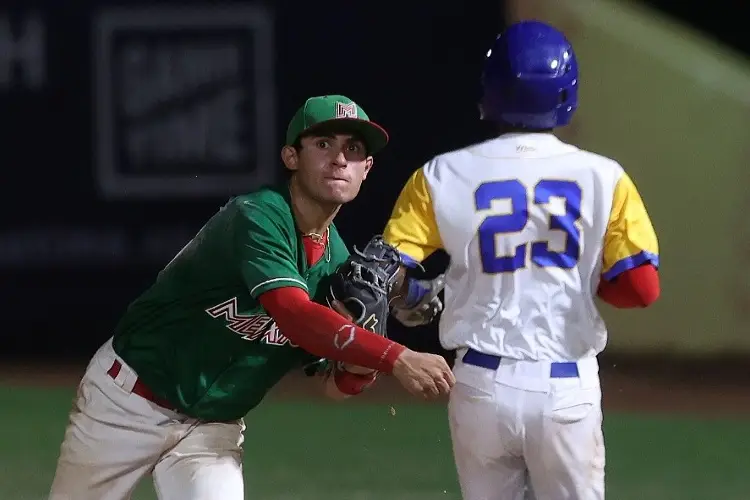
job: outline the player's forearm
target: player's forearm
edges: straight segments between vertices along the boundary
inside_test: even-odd
[[[352,324],[336,312],[324,306],[312,302],[306,292],[296,287],[285,287],[269,291],[261,295],[259,299],[263,307],[274,320],[279,328],[289,340],[315,356],[373,369],[381,372],[390,373],[396,360],[406,347]]]
[[[597,293],[600,298],[612,306],[619,308],[641,308],[649,306],[657,300],[660,294],[660,283],[658,273],[655,267],[649,263],[629,270],[622,273],[614,281],[601,281]]]

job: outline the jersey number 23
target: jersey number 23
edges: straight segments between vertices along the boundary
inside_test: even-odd
[[[483,269],[485,273],[493,274],[512,272],[526,267],[527,253],[530,253],[532,263],[538,266],[568,269],[574,268],[579,259],[581,231],[579,226],[582,194],[580,186],[575,181],[544,179],[540,180],[530,192],[525,185],[516,179],[486,182],[480,185],[475,192],[475,206],[477,211],[490,209],[493,201],[508,200],[511,207],[510,213],[499,215],[488,215],[478,227],[479,249]],[[522,232],[529,221],[529,210],[530,202],[540,206],[547,205],[554,198],[563,199],[565,212],[548,216],[548,230],[553,231],[562,231],[565,236],[564,250],[560,252],[550,251],[548,241],[523,242],[516,247],[511,255],[498,255],[496,243],[499,236]]]

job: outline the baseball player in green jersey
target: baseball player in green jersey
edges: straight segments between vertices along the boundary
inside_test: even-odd
[[[325,281],[350,254],[332,222],[341,205],[354,199],[373,164],[373,155],[388,143],[388,135],[355,103],[342,95],[309,98],[291,120],[281,158],[290,174],[289,182],[230,199],[156,277],[155,282],[128,307],[111,336],[93,356],[79,385],[62,446],[50,495],[51,500],[127,500],[142,477],[152,475],[158,497],[163,500],[239,500],[245,498],[241,465],[245,416],[285,374],[322,358],[340,362],[351,369],[348,382],[328,377],[326,392],[343,396],[358,393],[356,377],[368,378],[373,371],[391,373],[413,394],[430,397],[447,393],[455,380],[442,356],[415,352],[351,323],[350,318],[325,306]]]

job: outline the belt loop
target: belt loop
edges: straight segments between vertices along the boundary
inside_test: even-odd
[[[122,388],[128,392],[132,392],[134,386],[138,379],[138,377],[132,369],[128,369],[126,374],[123,378],[122,384]]]
[[[116,374],[113,378],[114,382],[119,386],[124,388],[124,382],[127,376],[130,371],[124,363],[116,358],[113,364],[114,369],[115,364],[119,365],[119,369],[115,370]]]
[[[132,392],[133,387],[137,379],[137,375],[124,362],[117,358],[116,357],[107,373],[113,380],[115,383],[127,392]]]

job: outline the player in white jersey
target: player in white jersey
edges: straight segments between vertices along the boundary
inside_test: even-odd
[[[616,161],[566,144],[555,137],[551,131],[568,123],[577,106],[578,68],[572,46],[562,33],[543,23],[530,21],[512,25],[496,40],[487,56],[483,80],[482,118],[498,124],[498,137],[434,158],[416,171],[403,189],[384,232],[385,239],[417,263],[439,248],[451,257],[445,277],[445,304],[439,327],[442,347],[456,351],[455,375],[458,382],[450,394],[449,415],[454,454],[464,500],[551,500],[604,498],[605,453],[602,432],[601,393],[596,356],[604,349],[608,334],[595,302],[596,295],[617,307],[646,307],[659,296],[657,239],[643,203],[632,181]]]

